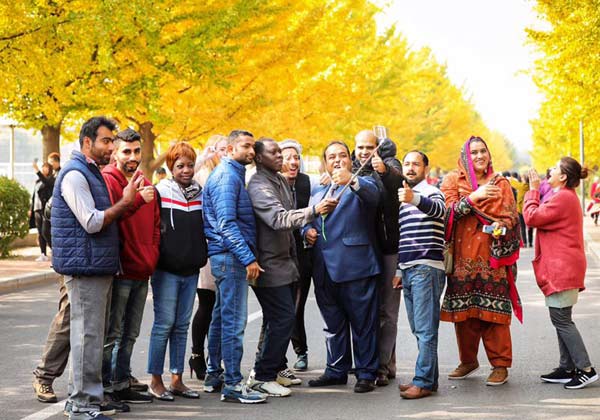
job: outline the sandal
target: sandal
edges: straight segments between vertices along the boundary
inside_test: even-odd
[[[150,387],[148,387],[148,393],[154,397],[155,398],[162,401],[167,401],[171,402],[175,400],[175,399],[172,393],[168,390],[163,392],[164,393],[159,394],[156,392]]]
[[[200,398],[200,397],[199,393],[191,389],[187,388],[187,389],[183,391],[176,389],[172,387],[169,387],[169,392],[173,395],[191,399],[196,399]]]

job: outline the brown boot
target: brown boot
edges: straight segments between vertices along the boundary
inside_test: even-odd
[[[37,398],[39,402],[50,403],[57,403],[57,397],[55,393],[51,384],[45,384],[39,383],[36,379],[33,383],[33,388]]]
[[[448,375],[448,379],[453,380],[460,380],[465,378],[476,372],[479,368],[478,361],[473,363],[460,363],[458,367]]]
[[[418,399],[430,396],[433,393],[430,390],[413,385],[404,391],[400,391],[400,396],[404,399]]]
[[[503,384],[508,381],[508,371],[506,367],[494,367],[492,371],[488,377],[485,385],[494,386],[498,386]]]

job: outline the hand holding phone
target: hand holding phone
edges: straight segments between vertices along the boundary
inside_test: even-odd
[[[502,236],[506,234],[506,227],[497,227],[493,225],[484,225],[482,229],[484,233],[493,235],[497,237]]]

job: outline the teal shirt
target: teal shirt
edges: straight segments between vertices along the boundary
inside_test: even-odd
[[[560,292],[555,293],[545,297],[545,303],[547,307],[556,308],[565,308],[573,306],[577,303],[579,290],[577,289],[571,289]]]

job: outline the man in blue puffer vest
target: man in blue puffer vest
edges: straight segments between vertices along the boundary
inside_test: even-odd
[[[104,117],[94,117],[85,122],[80,131],[79,139],[81,152],[74,151],[70,160],[61,171],[56,181],[53,193],[53,205],[51,219],[51,232],[53,240],[53,267],[56,272],[63,274],[71,307],[71,350],[72,392],[68,402],[70,419],[111,419],[103,414],[114,414],[115,408],[101,404],[104,399],[101,374],[106,309],[113,279],[119,268],[119,242],[117,226],[114,222],[133,204],[136,192],[143,180],[141,173],[136,173],[123,191],[123,198],[112,206],[107,188],[98,166],[108,165],[113,149],[115,123]]]
[[[243,352],[243,339],[247,318],[248,283],[256,280],[262,270],[257,261],[256,254],[256,226],[252,204],[244,184],[245,174],[245,165],[251,164],[255,156],[254,147],[255,141],[253,135],[247,131],[235,130],[228,135],[227,155],[215,169],[208,178],[203,192],[204,228],[207,241],[212,273],[215,278],[216,288],[216,299],[208,336],[209,363],[204,388],[204,392],[217,392],[223,388],[220,400],[244,403],[256,403],[265,401],[263,394],[245,387],[240,369]],[[222,379],[221,359],[224,365],[224,388]]]

